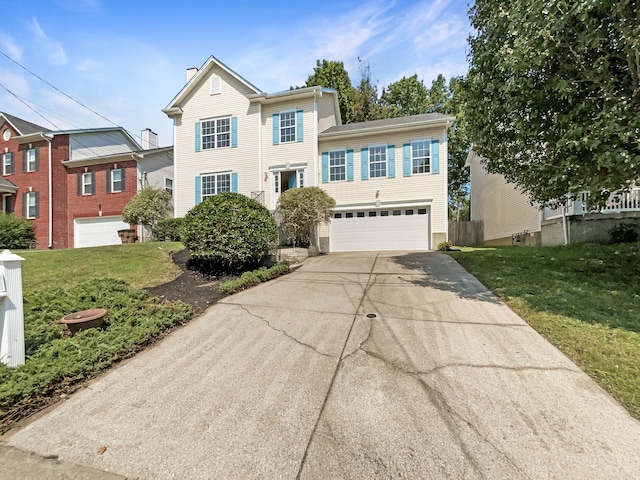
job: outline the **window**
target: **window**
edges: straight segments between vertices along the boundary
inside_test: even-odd
[[[39,211],[38,198],[39,197],[38,192],[29,192],[24,194],[24,199],[25,205],[24,203],[25,217],[28,219],[34,219],[38,218]]]
[[[202,185],[202,199],[210,197],[218,193],[231,191],[231,174],[229,173],[222,174],[204,175],[201,177]]]
[[[294,111],[280,113],[280,143],[292,142],[296,142],[296,112]]]
[[[36,149],[28,149],[26,155],[26,171],[28,172],[32,172],[37,171],[37,156]]]
[[[202,136],[202,150],[218,148],[229,147],[231,142],[231,121],[230,116],[226,118],[222,118],[203,121],[201,122]]]
[[[346,153],[343,149],[342,151],[335,151],[329,152],[329,181],[344,181],[346,178]]]
[[[393,216],[400,216],[401,214],[401,210],[393,210],[392,213]]]
[[[348,212],[347,214],[346,212],[345,218],[353,218],[353,214],[352,212]]]
[[[91,172],[81,173],[81,195],[93,195],[93,173]]]
[[[115,193],[124,191],[124,177],[122,169],[115,169],[110,171],[110,180],[109,178],[111,188],[110,192],[115,192]]]
[[[430,172],[430,143],[427,141],[418,141],[411,144],[412,172],[413,174],[428,173]]]
[[[377,216],[377,212],[373,211],[369,211],[371,212],[368,212],[368,216],[371,217],[375,217]]]
[[[365,217],[365,213],[363,212],[357,212],[357,218],[363,218]]]
[[[414,213],[413,209],[407,209],[409,210],[405,210],[405,215],[413,215]]]
[[[335,213],[334,216],[335,219],[340,219],[342,218],[342,214],[340,213]]]
[[[3,155],[3,159],[2,163],[3,165],[3,169],[2,171],[3,175],[9,175],[14,173],[13,162],[13,153],[6,153]]]
[[[369,178],[383,177],[387,177],[387,169],[386,167],[387,163],[386,146],[375,146],[369,148]]]
[[[425,208],[423,209],[418,209],[418,215],[426,215],[427,213],[427,209]]]
[[[165,178],[165,190],[171,194],[172,196],[173,190],[173,180],[168,178]]]
[[[380,212],[381,216],[384,216],[382,217],[387,216],[389,215],[389,211],[382,211]]]

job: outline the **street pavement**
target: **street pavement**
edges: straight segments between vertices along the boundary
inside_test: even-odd
[[[0,449],[0,478],[111,478],[107,473],[140,479],[242,478],[327,479],[412,478],[447,479],[640,479],[640,424],[592,380],[447,256],[437,252],[358,252],[311,257],[294,273],[222,300],[186,326],[94,382],[24,428],[9,433]],[[31,475],[23,477],[4,460],[22,455],[40,462]],[[84,477],[45,475],[62,465],[87,469]]]

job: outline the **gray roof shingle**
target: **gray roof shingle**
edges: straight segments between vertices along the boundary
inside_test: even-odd
[[[27,121],[14,116],[4,112],[0,112],[0,114],[16,128],[21,135],[26,135],[34,133],[43,132],[50,132],[51,130],[47,128],[41,126]]]
[[[375,129],[389,128],[407,126],[414,124],[431,123],[439,121],[454,120],[452,116],[439,113],[428,113],[423,114],[363,122],[353,123],[334,126],[320,133],[319,136],[329,136],[336,134],[351,132],[355,133],[361,130],[363,131]]]

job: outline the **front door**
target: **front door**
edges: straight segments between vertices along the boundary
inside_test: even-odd
[[[282,193],[291,188],[300,188],[306,186],[306,168],[299,169],[278,171],[272,172],[272,180],[271,184],[272,194],[272,209],[275,209],[279,198]]]

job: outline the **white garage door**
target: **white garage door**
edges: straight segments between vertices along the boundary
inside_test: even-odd
[[[117,232],[123,229],[129,229],[130,225],[123,222],[122,217],[118,216],[114,217],[98,217],[74,219],[74,247],[85,247],[111,245],[120,244],[121,242]]]
[[[336,212],[331,219],[330,228],[330,250],[334,252],[339,251],[409,250],[428,250],[430,246],[430,210],[427,206],[423,207]]]

